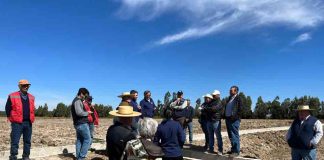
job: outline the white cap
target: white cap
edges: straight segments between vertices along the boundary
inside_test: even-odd
[[[216,90],[213,90],[215,91],[211,94],[214,95],[220,95],[220,91]]]
[[[211,94],[207,94],[202,97],[206,98],[210,98],[213,99],[212,95]]]

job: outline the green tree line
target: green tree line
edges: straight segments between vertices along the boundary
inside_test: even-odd
[[[48,106],[45,102],[45,104],[38,107],[35,111],[35,115],[38,117],[71,117],[71,105],[66,105],[62,102],[57,104],[56,108],[54,108],[52,112],[48,110]],[[109,112],[113,110],[112,106],[108,105],[99,104],[95,104],[94,106],[97,112],[99,117],[109,117]]]

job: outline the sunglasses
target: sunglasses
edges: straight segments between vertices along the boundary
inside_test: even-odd
[[[30,84],[23,84],[25,85],[21,85],[21,87],[26,88],[26,87],[30,87]]]

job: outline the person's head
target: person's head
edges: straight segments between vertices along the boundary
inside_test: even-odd
[[[138,92],[135,90],[131,90],[130,93],[132,97],[132,100],[136,101],[138,97]]]
[[[153,138],[157,130],[158,122],[155,120],[151,118],[145,117],[147,118],[140,119],[138,123],[139,123],[139,129],[138,127],[139,135],[143,138],[149,139]]]
[[[171,119],[173,115],[173,113],[171,109],[166,109],[163,111],[163,115],[165,119]]]
[[[131,102],[131,98],[132,100],[131,96],[123,96],[122,99],[122,101]]]
[[[178,91],[177,94],[177,98],[183,98],[183,91]]]
[[[204,97],[206,103],[207,103],[211,102],[213,98],[211,94],[206,94]]]
[[[131,102],[132,97],[130,93],[131,92],[123,92],[122,94],[118,96],[118,97],[122,99],[122,102],[129,102],[127,103]]]
[[[151,97],[151,92],[149,90],[145,90],[147,91],[144,91],[144,98],[146,99],[150,99]]]
[[[310,109],[308,105],[301,105],[299,106],[298,106],[297,110],[298,118],[301,120],[305,120],[307,116],[308,116],[312,113],[309,112],[313,109]]]
[[[77,94],[81,99],[84,99],[89,96],[89,91],[85,88],[79,88],[79,90]]]
[[[190,106],[190,99],[187,99],[187,106]]]
[[[238,94],[239,90],[240,89],[236,86],[232,86],[230,89],[230,95],[233,96],[237,94]]]
[[[89,95],[86,100],[89,104],[91,104],[93,99],[93,97]]]
[[[217,99],[220,98],[220,91],[216,90],[214,90],[213,94],[212,92],[213,99]]]
[[[123,124],[123,125],[130,126],[132,125],[133,117],[119,117],[119,122]]]
[[[25,94],[27,93],[30,86],[31,84],[27,81],[29,80],[21,80],[18,82],[18,86],[20,91],[21,92]]]

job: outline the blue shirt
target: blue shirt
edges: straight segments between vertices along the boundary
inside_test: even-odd
[[[142,107],[141,113],[142,111],[142,116],[140,116],[144,118],[145,117],[153,118],[154,114],[154,110],[156,106],[155,105],[153,100],[151,97],[150,101],[149,101],[145,99],[143,99],[140,103],[141,109]]]
[[[234,103],[235,105],[234,100],[230,100],[227,104],[226,107],[225,116],[228,117],[232,116],[232,111],[234,107]]]
[[[130,103],[130,104],[133,108],[133,111],[140,112],[142,111],[138,108],[138,103],[136,101],[132,100]],[[137,123],[139,120],[139,116],[135,117],[133,118]]]
[[[182,147],[185,141],[185,135],[181,126],[180,123],[169,119],[170,120],[165,120],[161,122],[158,127],[154,139],[154,143],[160,146],[162,149],[165,155],[165,157],[177,157],[182,156],[182,151],[181,147]]]

